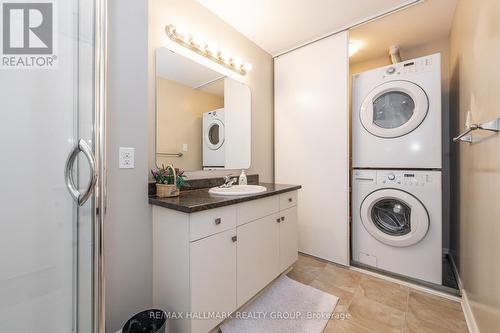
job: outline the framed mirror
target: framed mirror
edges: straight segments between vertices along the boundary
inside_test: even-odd
[[[249,169],[251,162],[251,93],[248,86],[194,61],[165,48],[157,48],[156,53],[156,117],[155,158],[158,166],[171,164],[187,171],[233,169]]]

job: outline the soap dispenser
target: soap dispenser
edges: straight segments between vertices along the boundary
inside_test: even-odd
[[[245,169],[244,171],[243,169],[239,177],[239,185],[247,185],[247,177],[245,173]]]

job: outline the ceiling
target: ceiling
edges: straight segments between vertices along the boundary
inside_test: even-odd
[[[391,45],[398,44],[402,50],[409,49],[434,41],[449,37],[450,30],[456,6],[458,0],[427,0],[419,4],[368,23],[350,31],[350,40],[361,47],[359,51],[350,58],[351,64],[370,60],[384,56],[388,56],[388,49]]]
[[[403,5],[415,2],[415,0],[313,0],[306,1],[301,0],[197,0],[203,5],[226,22],[272,55],[276,55],[307,42],[351,25],[371,17],[376,16]]]
[[[204,91],[208,93],[223,97],[224,97],[224,90],[225,82],[224,77],[221,77],[221,78],[209,84],[205,85],[200,88],[199,89]]]

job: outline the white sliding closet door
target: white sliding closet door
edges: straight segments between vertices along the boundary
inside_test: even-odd
[[[281,56],[275,59],[275,175],[277,183],[301,184],[303,188],[299,192],[299,251],[334,262],[345,265],[349,264],[349,127],[348,100],[348,32],[342,32]]]

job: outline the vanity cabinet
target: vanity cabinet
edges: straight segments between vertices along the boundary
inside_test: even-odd
[[[185,213],[163,207],[153,206],[153,243],[154,270],[153,274],[154,306],[169,312],[182,313],[182,320],[168,320],[168,329],[173,332],[186,333],[207,333],[225,319],[220,315],[232,313],[247,302],[293,264],[297,259],[298,254],[297,215],[297,190],[268,197],[193,213]]]

